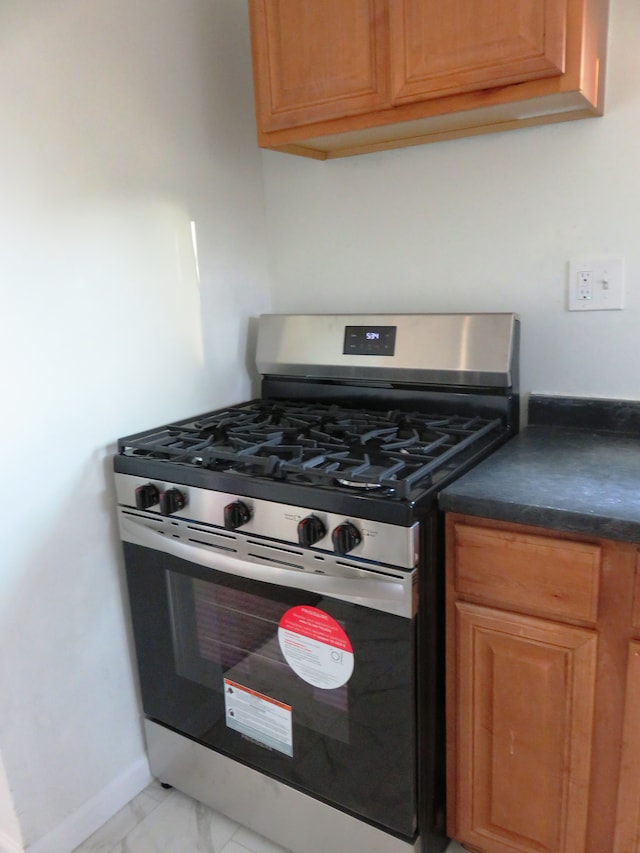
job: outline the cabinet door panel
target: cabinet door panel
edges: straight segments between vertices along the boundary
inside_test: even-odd
[[[314,0],[310,3],[299,0],[251,0],[252,30],[259,36],[253,39],[255,88],[262,130],[276,130],[351,115],[389,106],[388,86],[388,14],[386,3],[381,0]]]
[[[392,98],[395,103],[431,98],[494,87],[563,74],[565,67],[567,0],[390,0]]]
[[[464,843],[500,853],[516,849],[525,853],[574,853],[585,846],[597,643],[595,632],[458,602],[456,609],[458,650],[457,667],[458,733],[457,756],[458,814],[458,838]]]
[[[640,642],[630,642],[629,649],[626,702],[617,815],[614,853],[640,853],[640,676]]]

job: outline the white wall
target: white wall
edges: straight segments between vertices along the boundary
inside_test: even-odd
[[[640,376],[637,353],[640,319],[640,12],[638,0],[612,0],[606,117],[324,162],[318,162],[267,151],[264,158],[274,311],[517,311],[522,319],[522,390],[640,399]],[[622,255],[626,262],[626,306],[623,312],[567,313],[567,260],[583,256]]]
[[[248,320],[262,311],[383,311],[516,310],[523,316],[523,389],[639,398],[636,333],[640,312],[640,84],[640,4],[635,0],[613,0],[606,118],[321,163],[256,150],[245,0],[9,0],[0,5],[0,348],[3,413],[0,419],[4,537],[0,571],[0,849],[53,853],[70,848],[146,780],[121,562],[114,519],[111,462],[117,436],[248,396]],[[564,263],[575,255],[623,254],[627,264],[627,304],[623,313],[567,314]],[[190,221],[196,221],[200,276],[197,280]],[[262,169],[267,193],[266,234]]]
[[[0,5],[0,322],[3,545],[0,560],[0,764],[0,849],[68,850],[147,778],[130,650],[120,551],[115,528],[111,460],[116,437],[248,396],[247,351],[248,318],[269,309],[261,157],[256,149],[246,4],[237,0],[56,0],[10,0]],[[190,223],[196,221],[200,275],[198,283]]]

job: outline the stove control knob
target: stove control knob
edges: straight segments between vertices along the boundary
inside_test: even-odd
[[[186,496],[176,488],[171,488],[164,491],[159,494],[160,502],[160,512],[164,515],[169,515],[182,509],[186,504]]]
[[[297,526],[298,540],[300,545],[304,547],[311,547],[326,535],[326,528],[320,518],[312,514],[302,519]]]
[[[135,489],[135,504],[137,509],[145,510],[159,503],[159,493],[157,487],[149,483],[144,485],[140,486]]]
[[[235,530],[248,522],[252,516],[249,507],[243,502],[238,500],[224,507],[224,528],[231,530]]]
[[[355,525],[349,522],[344,522],[336,527],[332,533],[332,541],[334,549],[338,554],[342,555],[346,554],[355,548],[360,543],[362,538],[360,532]]]

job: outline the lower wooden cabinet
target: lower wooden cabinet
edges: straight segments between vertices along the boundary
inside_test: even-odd
[[[626,697],[620,779],[614,853],[640,853],[640,642],[635,641],[630,643],[629,650]]]
[[[448,833],[470,850],[486,853],[640,853],[640,548],[634,544],[563,533],[454,514],[447,515],[447,671]]]
[[[614,853],[640,853],[640,641],[636,639],[629,643],[628,656],[623,737]],[[633,601],[632,630],[635,637],[640,639],[640,548],[636,558],[636,568]]]
[[[456,605],[459,692],[458,701],[458,826],[461,836],[474,846],[512,853],[513,849],[535,853],[574,853],[584,849],[587,815],[597,642],[596,632],[463,603]]]

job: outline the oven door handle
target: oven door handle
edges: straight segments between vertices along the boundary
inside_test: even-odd
[[[314,593],[411,619],[417,610],[417,571],[396,570],[388,567],[358,567],[330,555],[319,561],[312,553],[272,549],[273,556],[258,552],[269,550],[254,539],[235,540],[244,553],[240,555],[232,547],[224,550],[196,539],[197,533],[192,527],[167,535],[163,522],[119,508],[120,535],[123,541],[172,555],[185,561],[235,576]],[[135,571],[135,565],[131,568],[127,562],[127,571]]]

